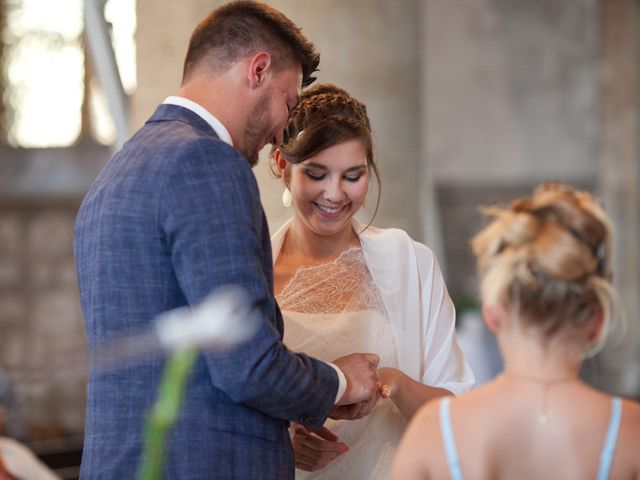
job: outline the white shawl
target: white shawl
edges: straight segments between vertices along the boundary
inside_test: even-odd
[[[391,322],[396,342],[399,366],[404,373],[424,384],[446,389],[457,395],[469,390],[475,381],[473,374],[462,353],[455,338],[455,309],[449,296],[436,258],[428,247],[411,239],[406,232],[398,229],[381,229],[371,226],[366,229],[354,218],[353,229],[358,232],[366,264],[381,295]],[[275,263],[292,220],[288,220],[271,238],[273,259]]]

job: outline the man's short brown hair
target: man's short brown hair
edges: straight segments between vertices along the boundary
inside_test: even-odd
[[[183,82],[197,67],[204,66],[214,72],[222,71],[230,67],[233,62],[264,49],[272,54],[274,69],[280,69],[294,62],[301,64],[303,77],[302,86],[308,86],[316,79],[312,75],[317,69],[320,56],[311,42],[302,34],[302,30],[281,12],[263,3],[247,0],[236,0],[216,9],[199,22],[192,35],[185,60],[183,74]]]

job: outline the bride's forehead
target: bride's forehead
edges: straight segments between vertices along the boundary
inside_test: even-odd
[[[302,163],[325,163],[330,164],[341,163],[359,163],[366,161],[367,153],[366,147],[357,139],[351,139],[329,146],[303,161]]]

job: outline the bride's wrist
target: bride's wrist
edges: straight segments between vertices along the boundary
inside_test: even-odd
[[[380,380],[381,393],[384,398],[388,398],[396,396],[401,387],[402,379],[403,375],[401,371],[393,368],[383,368],[378,370],[381,372],[381,382]]]
[[[396,397],[404,388],[406,383],[406,376],[403,372],[398,369],[393,369],[393,376],[395,388],[395,392],[394,393]]]

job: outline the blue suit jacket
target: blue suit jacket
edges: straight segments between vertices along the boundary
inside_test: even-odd
[[[330,366],[301,354],[294,354],[282,344],[283,321],[273,295],[272,263],[269,234],[255,178],[247,161],[237,150],[219,140],[209,125],[193,112],[178,106],[161,105],[147,122],[107,164],[84,199],[76,221],[74,246],[89,348],[93,351],[100,342],[149,330],[153,318],[162,311],[198,303],[217,286],[234,283],[246,287],[264,319],[254,339],[224,354],[205,353],[199,358],[186,391],[182,413],[170,437],[164,476],[171,479],[279,479],[294,478],[293,458],[287,430],[288,419],[320,427],[333,405],[339,380]],[[150,356],[112,371],[91,373],[89,383],[85,445],[81,473],[83,478],[125,479],[134,477],[140,460],[144,415],[154,400],[164,363],[162,358]]]

